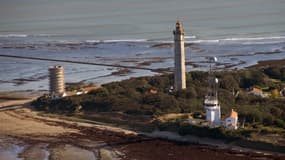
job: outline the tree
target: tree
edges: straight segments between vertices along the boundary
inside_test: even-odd
[[[194,71],[196,72],[191,72],[191,76],[193,81],[197,81],[201,83],[204,82],[206,82],[208,78],[208,73],[206,72],[198,71]]]
[[[223,76],[220,80],[220,84],[221,88],[226,89],[232,91],[234,89],[239,89],[239,86],[237,80],[235,79],[234,78],[232,75],[227,75]]]
[[[52,98],[46,95],[43,96],[39,97],[39,98],[32,102],[32,106],[33,106],[38,110],[48,110],[52,100],[50,99]]]
[[[281,119],[276,119],[274,122],[274,123],[277,127],[284,128],[285,126],[285,124],[283,120]]]
[[[266,114],[263,119],[263,124],[266,125],[272,125],[274,120],[274,117],[270,114]]]
[[[264,85],[265,83],[263,72],[259,71],[261,70],[247,70],[241,73],[240,78],[240,87],[243,88],[247,88],[251,87],[255,85]]]
[[[264,68],[264,73],[268,75],[270,77],[276,79],[280,79],[281,77],[280,68],[276,66],[272,67],[269,67],[265,69]]]
[[[282,110],[276,107],[271,107],[270,109],[270,113],[276,117],[281,117],[282,115]]]
[[[102,97],[107,97],[109,93],[107,89],[105,88],[101,88],[94,90],[88,93],[91,95]]]
[[[279,96],[279,91],[277,89],[273,89],[272,91],[271,89],[271,97],[274,98],[278,98]]]
[[[190,99],[188,98],[193,98],[197,97],[197,94],[195,88],[193,86],[189,86],[188,88],[184,90],[180,90],[175,93],[176,97],[181,98],[185,98]]]

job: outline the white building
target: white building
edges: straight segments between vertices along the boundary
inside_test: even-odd
[[[206,96],[205,100],[204,101],[204,107],[206,111],[206,120],[210,122],[211,125],[218,126],[220,125],[220,120],[221,116],[220,109],[220,105],[217,98],[209,96]]]
[[[269,97],[269,95],[265,93],[262,93],[264,92],[260,89],[255,87],[252,87],[250,91],[249,90],[248,94],[256,95],[254,96],[259,96],[263,98],[265,98]]]
[[[218,99],[218,94],[217,90],[218,84],[218,79],[213,76],[212,71],[211,64],[210,67],[208,81],[209,85],[208,87],[208,91],[204,101],[204,107],[206,111],[206,119],[210,124],[210,126],[220,126],[221,122],[220,120],[221,118],[220,105]],[[214,57],[210,59],[211,61],[211,63],[217,61],[217,59],[218,58]]]
[[[228,117],[226,117],[225,122],[225,127],[229,129],[237,129],[238,127],[238,113],[232,109],[232,110]]]
[[[174,37],[174,48],[175,60],[174,79],[174,88],[177,92],[177,90],[186,89],[186,75],[185,70],[186,72],[185,65],[185,58],[184,39],[184,30],[181,21],[177,21],[176,25],[176,29],[173,31]]]

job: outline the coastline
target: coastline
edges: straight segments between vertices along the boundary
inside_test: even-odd
[[[187,142],[183,142],[172,139],[168,140],[160,136],[145,136],[132,131],[127,130],[116,127],[111,127],[71,121],[53,118],[38,116],[37,113],[27,108],[1,112],[0,111],[1,116],[0,117],[6,119],[6,123],[0,125],[9,125],[9,128],[3,129],[0,130],[0,140],[2,141],[6,139],[6,144],[13,144],[22,147],[21,157],[31,157],[35,152],[42,155],[44,151],[48,152],[49,158],[64,157],[71,151],[75,150],[80,153],[89,155],[87,159],[98,158],[100,154],[113,159],[162,159],[171,159],[171,157],[187,157],[195,155],[195,159],[211,159],[214,154],[216,158],[224,158],[232,160],[243,159],[254,159],[258,157],[262,157],[268,159],[284,157],[282,155],[270,154],[259,152],[255,152],[248,150],[241,150],[231,147],[230,148],[218,146],[214,146],[202,144],[195,144]],[[42,150],[34,151],[42,147]],[[19,126],[19,121],[21,121],[21,125]],[[66,152],[62,150],[62,149],[68,150]],[[1,119],[1,123],[5,123]],[[168,154],[163,154],[167,151]],[[12,125],[17,123],[18,125]],[[77,158],[83,158],[82,156]]]
[[[270,60],[258,61],[258,63],[254,65],[247,67],[245,68],[252,68],[259,67],[274,66],[278,66],[285,65],[285,59],[277,59],[275,60]]]
[[[226,144],[221,141],[214,141],[211,139],[195,137],[195,136],[182,137],[174,133],[167,132],[142,133],[123,129],[119,127],[110,127],[102,125],[96,125],[88,123],[55,118],[38,116],[37,113],[24,107],[24,109],[17,109],[9,111],[0,111],[0,114],[4,113],[6,115],[16,117],[22,121],[28,118],[30,123],[39,122],[45,125],[43,128],[39,127],[44,130],[49,130],[50,125],[69,130],[62,133],[63,134],[49,133],[48,135],[38,130],[34,132],[20,131],[24,128],[14,128],[14,131],[8,132],[0,130],[0,139],[1,141],[12,138],[13,140],[6,142],[8,146],[15,143],[17,147],[23,148],[17,154],[23,157],[30,157],[32,153],[36,152],[38,154],[51,155],[48,157],[65,157],[73,151],[82,152],[89,156],[89,160],[94,156],[98,158],[103,155],[112,159],[130,159],[134,158],[143,159],[147,158],[152,159],[145,150],[144,155],[137,155],[134,153],[141,152],[138,148],[142,149],[146,147],[149,147],[157,151],[155,158],[167,158],[160,154],[167,148],[173,148],[168,152],[172,152],[171,156],[178,156],[176,152],[182,149],[183,153],[178,153],[183,155],[188,154],[198,154],[197,159],[203,158],[206,159],[210,157],[210,155],[215,154],[220,158],[225,158],[224,155],[220,155],[219,152],[225,152],[228,159],[239,159],[251,157],[253,160],[257,157],[262,157],[266,159],[273,159],[281,157],[283,158],[284,154],[273,152],[257,150],[239,147],[231,144]],[[46,91],[35,91],[29,90],[27,91],[23,91],[1,92],[2,97],[4,102],[0,103],[1,106],[19,105],[30,102]],[[267,66],[271,64],[277,65],[275,64],[281,65],[285,64],[285,59],[280,60],[259,61],[258,64],[250,67],[258,67]],[[165,145],[166,148],[157,148],[152,145]],[[59,148],[63,148],[71,151],[65,153]],[[86,145],[87,141],[94,144],[92,144],[93,146]],[[37,127],[36,123],[28,128]],[[201,150],[208,153],[206,154],[200,153]],[[85,139],[77,141],[72,139]],[[67,129],[76,130],[75,132]],[[98,134],[99,131],[99,135],[94,136],[94,134]],[[117,136],[121,138],[113,138]],[[183,143],[183,147],[179,146]],[[61,153],[57,153],[59,149]],[[191,153],[187,153],[191,150]],[[19,125],[24,126],[25,124]]]
[[[45,93],[48,93],[45,91],[33,91],[26,90],[22,91],[1,91],[0,94],[0,110],[6,107],[13,106],[24,105],[28,104],[34,100],[41,96]]]
[[[0,61],[3,65],[3,70],[0,82],[0,87],[3,90],[47,90],[48,76],[47,68],[51,65],[63,65],[66,75],[66,82],[74,83],[79,82],[92,83],[100,85],[115,81],[119,81],[133,77],[149,76],[158,75],[162,73],[169,73],[173,71],[173,47],[172,41],[152,40],[137,41],[133,40],[94,41],[82,40],[68,41],[64,42],[60,40],[49,42],[20,43],[23,41],[13,43],[3,42],[0,46],[0,51],[2,56]],[[206,41],[195,38],[197,42],[185,41],[185,54],[186,70],[189,71],[199,70],[204,71],[209,69],[209,56],[215,56],[220,60],[212,67],[216,70],[227,70],[242,69],[255,64],[259,61],[275,59],[281,58],[285,58],[284,45],[283,38],[271,37],[259,38],[234,38]],[[121,67],[124,67],[130,71],[122,72]],[[25,75],[20,77],[18,75]],[[29,40],[29,38],[23,40]]]
[[[45,1],[31,0],[23,2],[16,0],[0,2],[0,151],[0,160],[190,160],[285,160],[285,20],[285,4],[281,0],[265,1],[254,0],[226,1],[222,0],[211,3],[191,0],[180,3],[172,0],[158,1],[92,1],[88,0],[78,1]],[[64,70],[63,74],[54,74],[47,68],[60,65]],[[181,81],[186,84],[187,89],[182,90],[177,86]],[[220,122],[212,126],[208,121],[212,117]],[[215,104],[204,104],[213,97]],[[215,107],[217,112],[207,112]]]

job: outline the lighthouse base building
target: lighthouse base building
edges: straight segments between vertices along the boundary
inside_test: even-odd
[[[218,101],[219,100],[214,97],[207,96],[204,101],[204,107],[206,111],[206,120],[210,122],[211,125],[220,125],[221,114],[220,111],[220,105]]]

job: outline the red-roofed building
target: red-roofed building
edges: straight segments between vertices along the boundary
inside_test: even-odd
[[[159,92],[155,89],[150,89],[149,92],[151,94],[157,94]]]
[[[256,87],[252,87],[251,91],[248,92],[248,94],[251,94],[262,97],[263,98],[269,97],[267,96],[269,95],[265,93],[264,94],[262,90]]]
[[[229,129],[236,129],[238,128],[237,123],[238,125],[238,113],[232,109],[231,113],[227,116],[229,117],[226,117],[225,122],[225,127]]]

